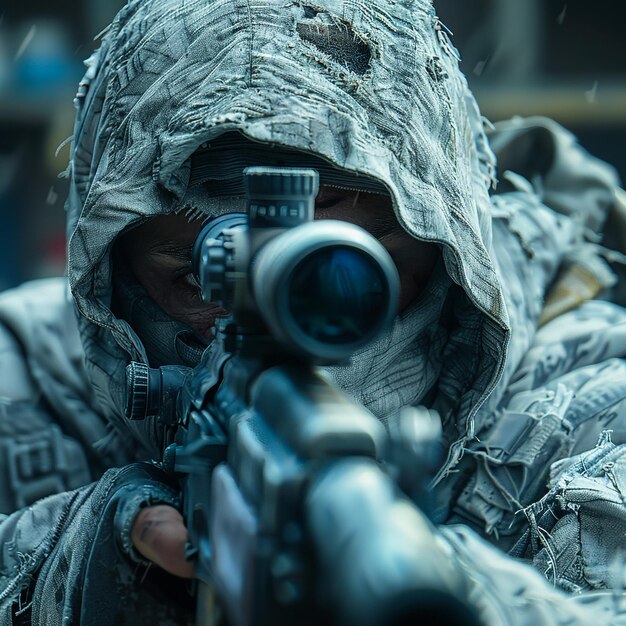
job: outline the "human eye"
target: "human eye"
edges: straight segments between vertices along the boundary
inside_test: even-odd
[[[193,271],[189,270],[181,277],[181,281],[187,286],[195,290],[200,290],[201,287],[195,274]]]
[[[192,266],[186,266],[174,272],[174,284],[176,289],[186,298],[194,301],[201,300],[201,287],[191,267]]]

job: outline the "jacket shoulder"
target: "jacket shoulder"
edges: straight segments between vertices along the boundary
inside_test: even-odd
[[[60,278],[32,281],[0,294],[0,369],[5,376],[0,377],[0,396],[13,400],[32,398],[32,394],[42,394],[55,405],[50,382],[54,381],[59,386],[67,387],[82,395],[89,394],[89,384],[84,372],[82,349],[75,315],[66,280]]]
[[[48,279],[30,282],[0,294],[0,513],[6,513],[29,505],[43,497],[78,487],[98,476],[108,465],[93,444],[103,439],[107,433],[105,421],[97,411],[84,370],[81,344],[72,303],[65,279]]]

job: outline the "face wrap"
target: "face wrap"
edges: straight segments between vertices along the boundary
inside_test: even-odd
[[[441,260],[435,268],[427,287],[418,299],[401,315],[396,318],[391,328],[374,342],[353,356],[349,365],[325,368],[327,372],[338,386],[384,421],[405,405],[417,405],[422,402],[439,377],[441,365],[441,355],[448,337],[444,309],[451,282]]]
[[[136,334],[144,348],[151,367],[160,367],[166,365],[182,365],[194,368],[200,361],[202,353],[210,343],[209,339],[201,336],[190,327],[170,316],[153,300],[131,271],[123,254],[118,250],[114,255],[113,288],[113,301],[112,308],[118,318],[126,321]],[[211,197],[200,183],[188,189],[183,207],[179,212],[190,220],[197,220],[201,223],[227,213],[245,211],[245,200],[242,196],[232,197]]]
[[[188,326],[169,316],[148,294],[142,285],[138,283],[132,273],[120,263],[116,269],[113,282],[114,296],[113,309],[119,318],[128,322],[144,346],[150,367],[158,367],[166,365],[180,365],[194,367],[199,363],[202,353],[210,342],[196,333]]]

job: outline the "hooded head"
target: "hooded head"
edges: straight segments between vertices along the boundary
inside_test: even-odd
[[[227,0],[131,0],[106,32],[100,49],[88,60],[88,70],[77,98],[78,111],[71,162],[71,189],[68,202],[69,278],[77,309],[89,375],[107,417],[121,433],[129,430],[151,456],[160,456],[164,435],[156,421],[130,425],[122,414],[126,364],[131,360],[146,361],[146,348],[129,322],[112,313],[113,251],[121,234],[159,215],[184,214],[196,218],[238,208],[238,190],[219,182],[211,167],[223,150],[231,150],[235,163],[254,146],[255,155],[278,150],[319,164],[324,176],[352,181],[351,188],[388,193],[399,225],[410,237],[439,246],[442,262],[430,281],[447,285],[439,294],[438,316],[446,316],[445,328],[415,307],[413,314],[399,320],[389,336],[359,357],[361,365],[393,353],[389,346],[401,344],[402,359],[429,355],[414,372],[417,377],[427,369],[436,372],[425,385],[418,380],[403,383],[405,388],[421,387],[419,394],[396,394],[396,402],[428,401],[444,410],[444,425],[452,450],[449,463],[473,430],[473,415],[494,384],[501,369],[508,324],[499,285],[489,253],[491,216],[488,190],[494,168],[476,105],[458,68],[457,55],[429,0],[318,0],[314,1],[260,0],[244,3]],[[438,327],[424,341],[424,324]],[[438,335],[435,352],[424,347]]]

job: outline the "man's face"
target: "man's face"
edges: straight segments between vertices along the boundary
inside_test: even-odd
[[[208,336],[216,318],[226,313],[218,305],[204,303],[192,274],[191,255],[194,242],[202,226],[201,222],[190,222],[183,216],[171,215],[154,218],[123,236],[123,247],[127,261],[136,278],[155,302],[173,318],[186,324],[202,335]],[[371,193],[346,191],[323,186],[316,200],[315,219],[340,219],[364,228],[384,246],[394,261],[400,275],[401,289],[399,307],[400,313],[420,294],[429,278],[438,256],[437,245],[417,241],[402,229],[395,217],[390,197]]]

